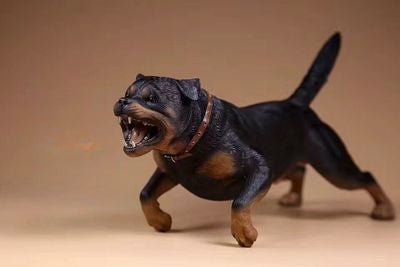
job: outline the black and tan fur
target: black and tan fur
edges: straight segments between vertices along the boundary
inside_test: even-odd
[[[337,187],[350,190],[365,189],[376,202],[371,215],[374,219],[387,220],[394,218],[394,211],[391,203],[370,172],[362,172],[353,161],[343,143],[333,129],[320,119],[309,105],[325,82],[335,62],[340,46],[340,34],[335,34],[327,42],[321,50],[301,84],[290,97],[284,100],[260,103],[245,107],[238,107],[217,97],[212,98],[213,107],[209,125],[204,134],[188,156],[175,162],[170,156],[180,153],[195,134],[204,116],[207,104],[207,92],[200,87],[199,79],[190,79],[182,80],[164,77],[138,75],[136,80],[128,89],[125,95],[114,105],[114,113],[122,119],[121,124],[125,138],[129,143],[123,149],[128,156],[139,156],[153,150],[157,168],[140,195],[143,210],[149,224],[159,231],[168,231],[171,227],[171,217],[159,208],[158,197],[178,184],[200,197],[212,200],[232,200],[231,232],[241,246],[250,247],[257,238],[257,232],[251,221],[251,209],[268,191],[272,183],[281,179],[286,179],[292,182],[291,191],[281,198],[280,204],[287,206],[297,206],[301,205],[305,165],[309,164],[331,183]],[[134,131],[139,131],[145,138],[138,140],[134,147],[129,136]],[[149,122],[150,126],[140,125],[141,121]]]

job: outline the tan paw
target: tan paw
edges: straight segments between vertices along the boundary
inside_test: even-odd
[[[297,207],[301,205],[302,203],[302,198],[300,194],[295,192],[290,192],[284,195],[283,195],[279,201],[279,204],[283,206],[292,207]]]
[[[371,216],[373,219],[380,220],[393,220],[395,217],[395,212],[393,207],[391,203],[389,202],[384,202],[386,203],[381,203],[376,205],[373,210],[371,214]]]
[[[258,233],[256,229],[251,225],[245,225],[247,226],[241,225],[236,225],[231,227],[233,237],[237,240],[238,244],[243,247],[251,247],[256,240],[258,235]]]
[[[147,219],[148,224],[154,228],[156,230],[160,232],[166,232],[170,230],[171,228],[172,223],[172,219],[170,215],[169,214],[162,211],[157,211],[159,212],[154,213],[150,216]]]

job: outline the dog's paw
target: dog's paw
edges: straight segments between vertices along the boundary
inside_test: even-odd
[[[233,237],[237,240],[238,244],[242,247],[251,247],[256,240],[258,235],[258,233],[256,229],[251,225],[233,225],[231,230],[232,232]]]
[[[148,224],[153,227],[156,231],[162,232],[166,232],[170,230],[171,228],[172,223],[172,219],[170,215],[169,214],[162,211],[160,211],[147,218]]]
[[[292,207],[297,207],[301,205],[302,203],[302,198],[300,194],[295,192],[291,192],[287,193],[280,198],[279,203],[281,206]]]
[[[395,212],[393,207],[391,203],[389,202],[384,202],[386,203],[381,203],[376,205],[373,210],[371,214],[371,216],[373,219],[380,220],[393,220],[395,217]]]
[[[160,232],[166,232],[170,230],[171,228],[172,220],[171,216],[160,209],[159,206],[158,202],[154,201],[149,201],[151,202],[142,202],[142,209],[144,213],[146,219],[149,225],[153,227],[156,230]]]

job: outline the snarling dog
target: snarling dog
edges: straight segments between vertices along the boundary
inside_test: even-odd
[[[211,95],[201,87],[199,79],[176,79],[164,77],[137,75],[136,79],[127,89],[124,97],[120,98],[114,106],[114,114],[119,117],[125,143],[123,150],[129,156],[136,157],[152,151],[157,168],[140,194],[142,209],[149,225],[162,232],[170,230],[172,221],[170,215],[161,210],[157,199],[170,189],[179,184],[197,196],[211,200],[233,200],[231,214],[231,231],[240,246],[251,247],[258,234],[251,221],[251,209],[267,192],[274,181],[287,178],[292,184],[290,191],[280,199],[280,204],[286,206],[299,206],[302,201],[302,188],[306,164],[310,164],[333,185],[343,189],[365,189],[376,203],[370,217],[380,220],[394,219],[394,210],[391,202],[370,172],[361,171],[353,161],[343,143],[333,129],[323,122],[309,106],[312,101],[326,81],[338,55],[341,39],[340,34],[336,33],[325,43],[299,87],[285,100],[260,103],[244,107],[238,107],[226,101]]]

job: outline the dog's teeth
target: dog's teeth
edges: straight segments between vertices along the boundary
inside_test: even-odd
[[[128,119],[129,124],[131,124],[132,120],[131,116],[130,118],[129,116]]]
[[[136,147],[136,144],[132,139],[131,143],[133,147]]]

